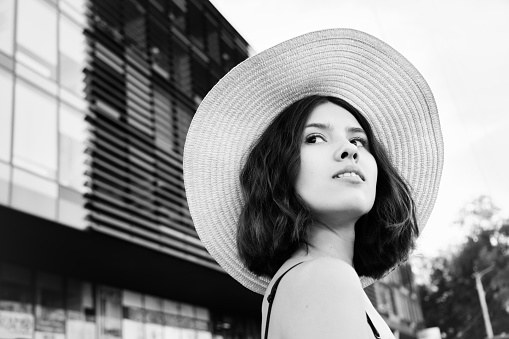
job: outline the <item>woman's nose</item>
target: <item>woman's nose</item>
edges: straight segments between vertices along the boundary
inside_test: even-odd
[[[357,146],[348,141],[347,141],[337,149],[334,155],[335,159],[339,161],[349,159],[354,160],[352,161],[357,162],[359,157],[358,150]]]

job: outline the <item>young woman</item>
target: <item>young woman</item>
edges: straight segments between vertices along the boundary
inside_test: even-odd
[[[190,210],[199,235],[209,252],[227,272],[249,289],[265,295],[262,307],[262,338],[393,338],[392,334],[362,289],[385,275],[407,258],[430,213],[437,194],[443,160],[443,145],[436,106],[429,87],[414,67],[395,50],[372,36],[354,30],[334,29],[310,33],[285,42],[243,62],[223,78],[210,92],[199,107],[189,131],[184,156],[184,177]]]

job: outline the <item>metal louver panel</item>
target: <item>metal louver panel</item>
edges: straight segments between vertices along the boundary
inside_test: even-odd
[[[211,85],[211,79],[219,79],[216,65],[214,74],[208,74],[203,55],[198,56],[194,54],[201,46],[194,46],[172,27],[169,13],[172,3],[129,0],[103,1],[95,0],[89,2],[88,28],[85,32],[88,44],[89,60],[86,75],[86,91],[90,109],[86,117],[90,137],[87,143],[87,185],[90,189],[85,197],[90,228],[134,243],[215,269],[221,270],[204,248],[198,238],[188,211],[182,175],[182,152],[187,131],[196,107],[194,96],[203,96]]]
[[[186,135],[196,106],[195,97],[202,97],[227,69],[215,62],[209,67],[209,56],[205,55],[202,46],[196,46],[174,27],[169,14],[175,3],[171,1],[112,0],[108,1],[93,0],[89,2],[87,37],[89,58],[86,74],[86,91],[90,109],[86,117],[90,137],[87,143],[87,185],[90,189],[85,197],[90,229],[110,235],[215,269],[221,270],[206,251],[198,238],[188,211],[182,176],[182,153]],[[212,39],[216,45],[212,48],[218,60],[218,37]],[[179,0],[179,6],[187,3]]]

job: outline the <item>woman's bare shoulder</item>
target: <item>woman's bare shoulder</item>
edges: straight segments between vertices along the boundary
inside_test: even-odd
[[[333,288],[346,287],[358,288],[362,289],[359,277],[353,267],[347,263],[339,259],[328,257],[322,257],[304,262],[301,266],[301,268],[297,273],[296,278],[296,282],[300,282],[304,284],[313,284],[322,282],[325,286],[329,286]]]
[[[277,306],[274,310],[274,324],[271,318],[271,325],[276,324],[275,332],[285,334],[277,337],[303,338],[318,337],[322,338],[331,337],[363,338],[370,334],[366,331],[366,319],[362,286],[358,276],[353,267],[340,260],[332,258],[319,258],[305,262],[294,269],[281,282],[276,297]]]
[[[363,298],[363,292],[359,277],[352,266],[341,260],[333,258],[324,257],[307,261],[295,269],[295,272],[287,280],[283,289],[290,295],[298,296],[302,300],[310,299],[309,301],[325,298],[329,300],[341,300],[344,302],[351,300],[362,300],[356,298]]]

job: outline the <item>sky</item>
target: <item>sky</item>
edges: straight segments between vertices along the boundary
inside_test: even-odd
[[[210,0],[213,4],[252,47],[252,55],[293,37],[315,30],[340,27],[357,29],[375,36],[388,43],[413,63],[428,81],[437,102],[445,145],[445,161],[439,193],[433,212],[419,240],[416,255],[435,256],[462,242],[464,235],[455,223],[461,208],[482,194],[491,196],[504,215],[509,216],[509,22],[509,0],[279,0]]]

